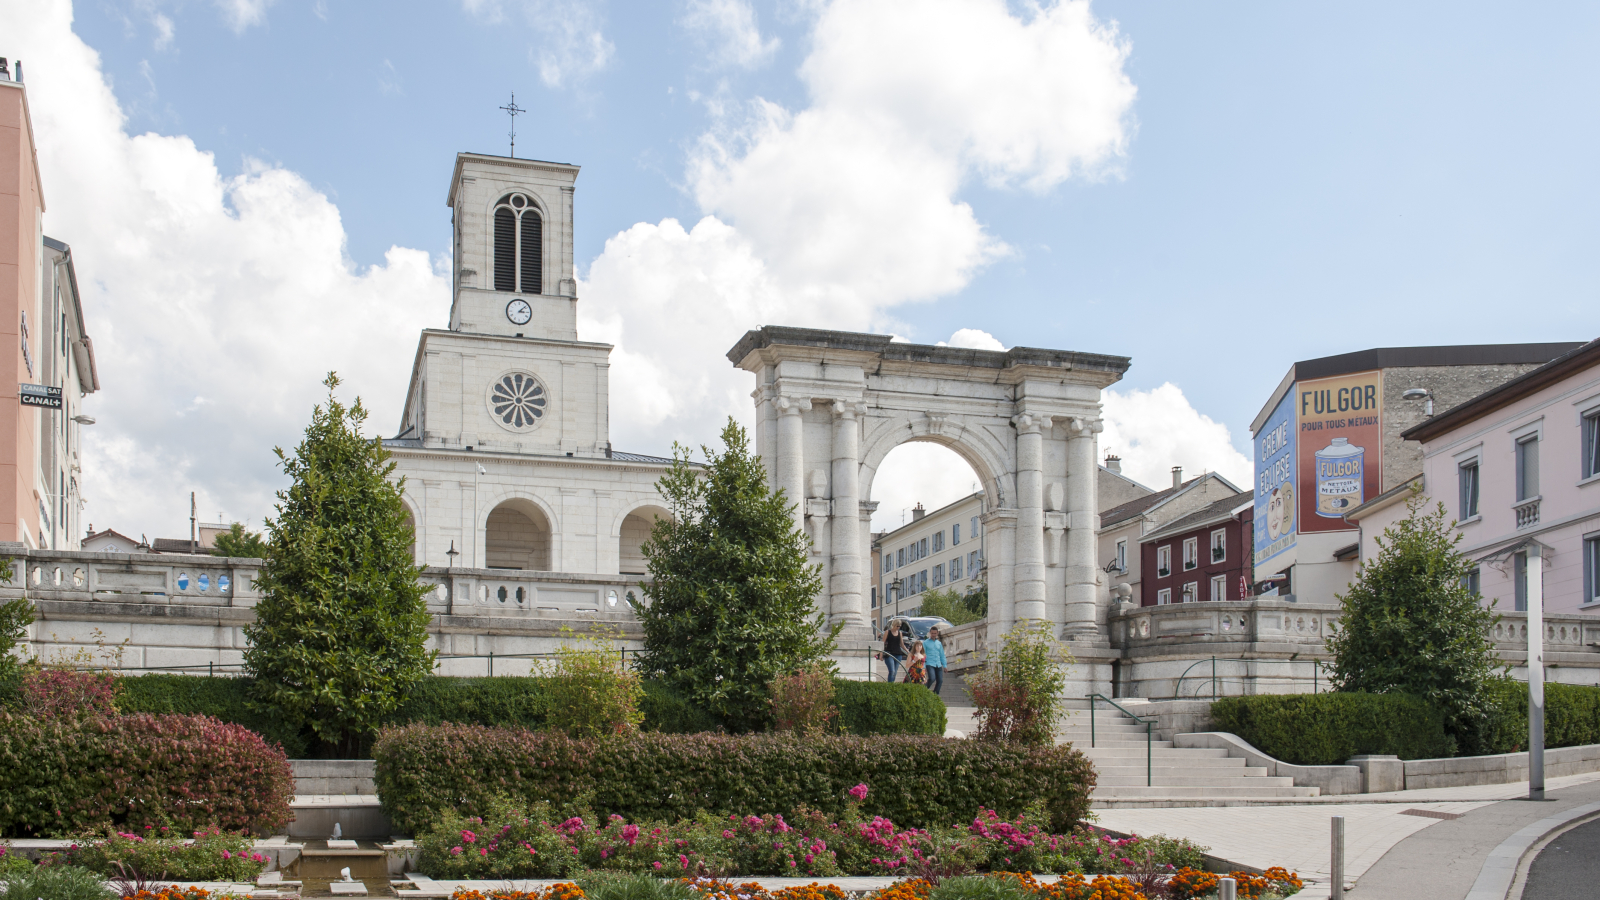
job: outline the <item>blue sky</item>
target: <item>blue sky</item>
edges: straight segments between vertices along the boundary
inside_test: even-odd
[[[969,266],[886,300],[865,318],[838,324],[827,305],[758,304],[739,329],[769,322],[827,327],[885,327],[918,342],[948,341],[958,329],[979,329],[1004,343],[1128,354],[1135,362],[1120,390],[1153,390],[1171,381],[1187,403],[1123,430],[1123,443],[1147,450],[1149,473],[1182,461],[1185,438],[1138,440],[1164,423],[1179,431],[1201,415],[1227,427],[1234,449],[1245,447],[1246,428],[1291,361],[1376,346],[1591,339],[1600,331],[1597,187],[1600,8],[1589,4],[1341,4],[1096,2],[1090,9],[1099,36],[1127,53],[1117,68],[1137,93],[1115,119],[1121,134],[1041,186],[1038,165],[1014,165],[998,178],[983,160],[955,166],[954,203],[967,204],[988,241]],[[748,234],[762,230],[748,192],[717,191],[694,172],[710,136],[737,159],[761,138],[744,117],[758,97],[793,113],[820,106],[818,82],[800,71],[820,51],[819,22],[852,27],[835,2],[713,0],[643,3],[514,0],[403,4],[242,0],[88,0],[74,6],[73,32],[95,52],[131,135],[188,136],[227,180],[267,168],[295,174],[336,208],[353,272],[384,265],[391,246],[427,251],[436,267],[448,248],[447,180],[456,150],[505,153],[507,117],[496,108],[518,94],[518,155],[580,163],[577,258],[601,307],[617,288],[588,268],[619,232],[671,218],[689,228],[709,214]],[[963,0],[902,8],[903,25],[866,36],[833,61],[914,53],[929,22]],[[258,480],[215,476],[188,460],[230,516],[262,514]],[[704,428],[706,418],[685,414],[626,434],[630,448],[653,453]],[[432,281],[396,318],[439,325],[448,302]],[[705,18],[750,14],[743,53]],[[391,338],[402,382],[413,344],[400,327]],[[152,500],[117,514],[174,519]],[[1215,448],[1187,463],[1226,470]],[[399,411],[379,407],[373,426],[386,431]],[[1021,24],[1042,14],[1015,3],[1008,13]],[[1003,83],[991,102],[1004,112],[1012,94]],[[885,289],[862,276],[864,303]],[[64,97],[51,114],[64,121],[73,111]],[[114,283],[96,302],[116,303]]]

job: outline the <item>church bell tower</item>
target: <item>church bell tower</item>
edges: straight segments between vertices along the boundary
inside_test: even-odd
[[[447,202],[453,211],[454,268],[451,331],[569,341],[577,340],[573,228],[574,186],[580,168],[573,165],[460,152],[457,157]]]

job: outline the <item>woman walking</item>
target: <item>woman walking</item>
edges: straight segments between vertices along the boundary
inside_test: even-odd
[[[922,644],[926,660],[927,684],[936,695],[941,694],[943,673],[946,666],[946,655],[940,632],[936,626],[930,629],[928,637]]]
[[[901,622],[897,620],[890,622],[884,641],[883,651],[881,655],[888,669],[887,682],[892,683],[896,681],[899,666],[905,657],[905,648],[900,634]]]

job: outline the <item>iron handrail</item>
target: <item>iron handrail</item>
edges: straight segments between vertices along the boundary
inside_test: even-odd
[[[1213,655],[1207,659],[1198,660],[1186,668],[1177,681],[1174,688],[1174,699],[1182,699],[1182,685],[1184,680],[1193,668],[1209,661],[1212,670],[1211,675],[1213,701],[1217,700],[1217,691],[1216,656]]]
[[[1097,699],[1108,703],[1125,715],[1146,726],[1147,746],[1147,787],[1153,786],[1153,739],[1152,728],[1154,720],[1142,717],[1127,710],[1111,698],[1098,693],[1092,693],[1087,696],[1091,706],[1091,747],[1096,746],[1095,704]]]

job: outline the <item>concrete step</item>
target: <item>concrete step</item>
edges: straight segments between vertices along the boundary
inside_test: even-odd
[[[1117,785],[1097,786],[1091,796],[1091,802],[1100,800],[1162,798],[1179,799],[1266,799],[1292,797],[1315,797],[1320,795],[1320,789],[1315,787],[1255,786],[1194,786],[1156,785],[1152,786],[1136,785]]]
[[[1227,765],[1246,763],[1244,759],[1229,756],[1225,750],[1205,750],[1203,756],[1198,748],[1158,747],[1153,748],[1153,756],[1158,760],[1165,758],[1178,758],[1190,761],[1212,760],[1218,762],[1229,760],[1236,761]],[[1123,758],[1144,760],[1146,753],[1143,742],[1139,742],[1136,746],[1078,746],[1079,750],[1092,759],[1118,759]]]
[[[1147,741],[1141,737],[1137,740],[1123,739],[1110,739],[1102,737],[1098,739],[1092,747],[1088,739],[1069,741],[1058,739],[1056,744],[1070,743],[1076,748],[1086,751],[1090,749],[1136,748],[1142,753],[1147,747]],[[1152,749],[1174,749],[1172,741],[1151,740],[1148,744]]]
[[[1194,770],[1218,771],[1225,770],[1231,771],[1249,769],[1244,759],[1228,757],[1217,758],[1213,757],[1190,758],[1156,753],[1152,755],[1151,762],[1155,767],[1173,767]],[[1144,754],[1110,755],[1086,752],[1084,753],[1095,765],[1097,770],[1103,771],[1109,768],[1124,766],[1144,766],[1146,761]]]
[[[1212,777],[1165,775],[1155,773],[1151,783],[1158,787],[1209,788],[1227,789],[1236,788],[1293,788],[1292,779],[1286,778],[1262,776],[1255,778]],[[1143,786],[1147,784],[1145,774],[1141,770],[1138,774],[1099,774],[1097,784],[1112,787]]]

